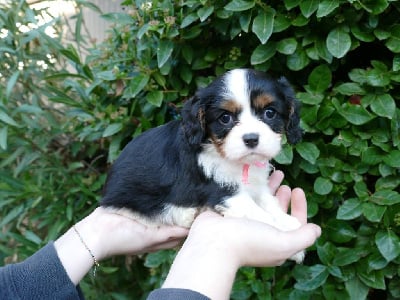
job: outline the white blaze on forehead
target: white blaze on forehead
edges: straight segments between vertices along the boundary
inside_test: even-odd
[[[250,98],[247,80],[246,75],[246,71],[241,69],[237,69],[230,71],[227,75],[225,79],[226,88],[226,92],[227,96],[233,98],[232,100],[236,101],[242,106],[243,110],[250,109],[250,103],[249,98]]]

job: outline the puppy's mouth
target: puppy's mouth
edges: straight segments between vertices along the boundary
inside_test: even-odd
[[[246,164],[251,164],[268,161],[272,159],[272,156],[266,155],[265,153],[261,153],[256,151],[252,151],[245,154],[238,159],[239,162]]]

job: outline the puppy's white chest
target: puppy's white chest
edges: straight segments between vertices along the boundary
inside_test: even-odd
[[[239,186],[241,190],[253,191],[266,186],[268,175],[270,168],[269,162],[240,163],[228,161],[220,158],[220,156],[205,150],[198,156],[198,164],[202,169],[207,178],[212,178],[214,181],[223,186]]]

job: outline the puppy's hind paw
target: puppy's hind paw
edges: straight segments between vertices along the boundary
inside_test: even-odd
[[[290,260],[292,260],[299,264],[300,264],[304,261],[305,255],[305,251],[301,251],[297,253],[291,257],[290,256]]]

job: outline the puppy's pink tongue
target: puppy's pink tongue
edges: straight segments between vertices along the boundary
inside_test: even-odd
[[[244,164],[242,170],[242,180],[243,184],[249,185],[247,184],[249,184],[248,179],[249,173],[249,169],[250,165],[248,164]]]

